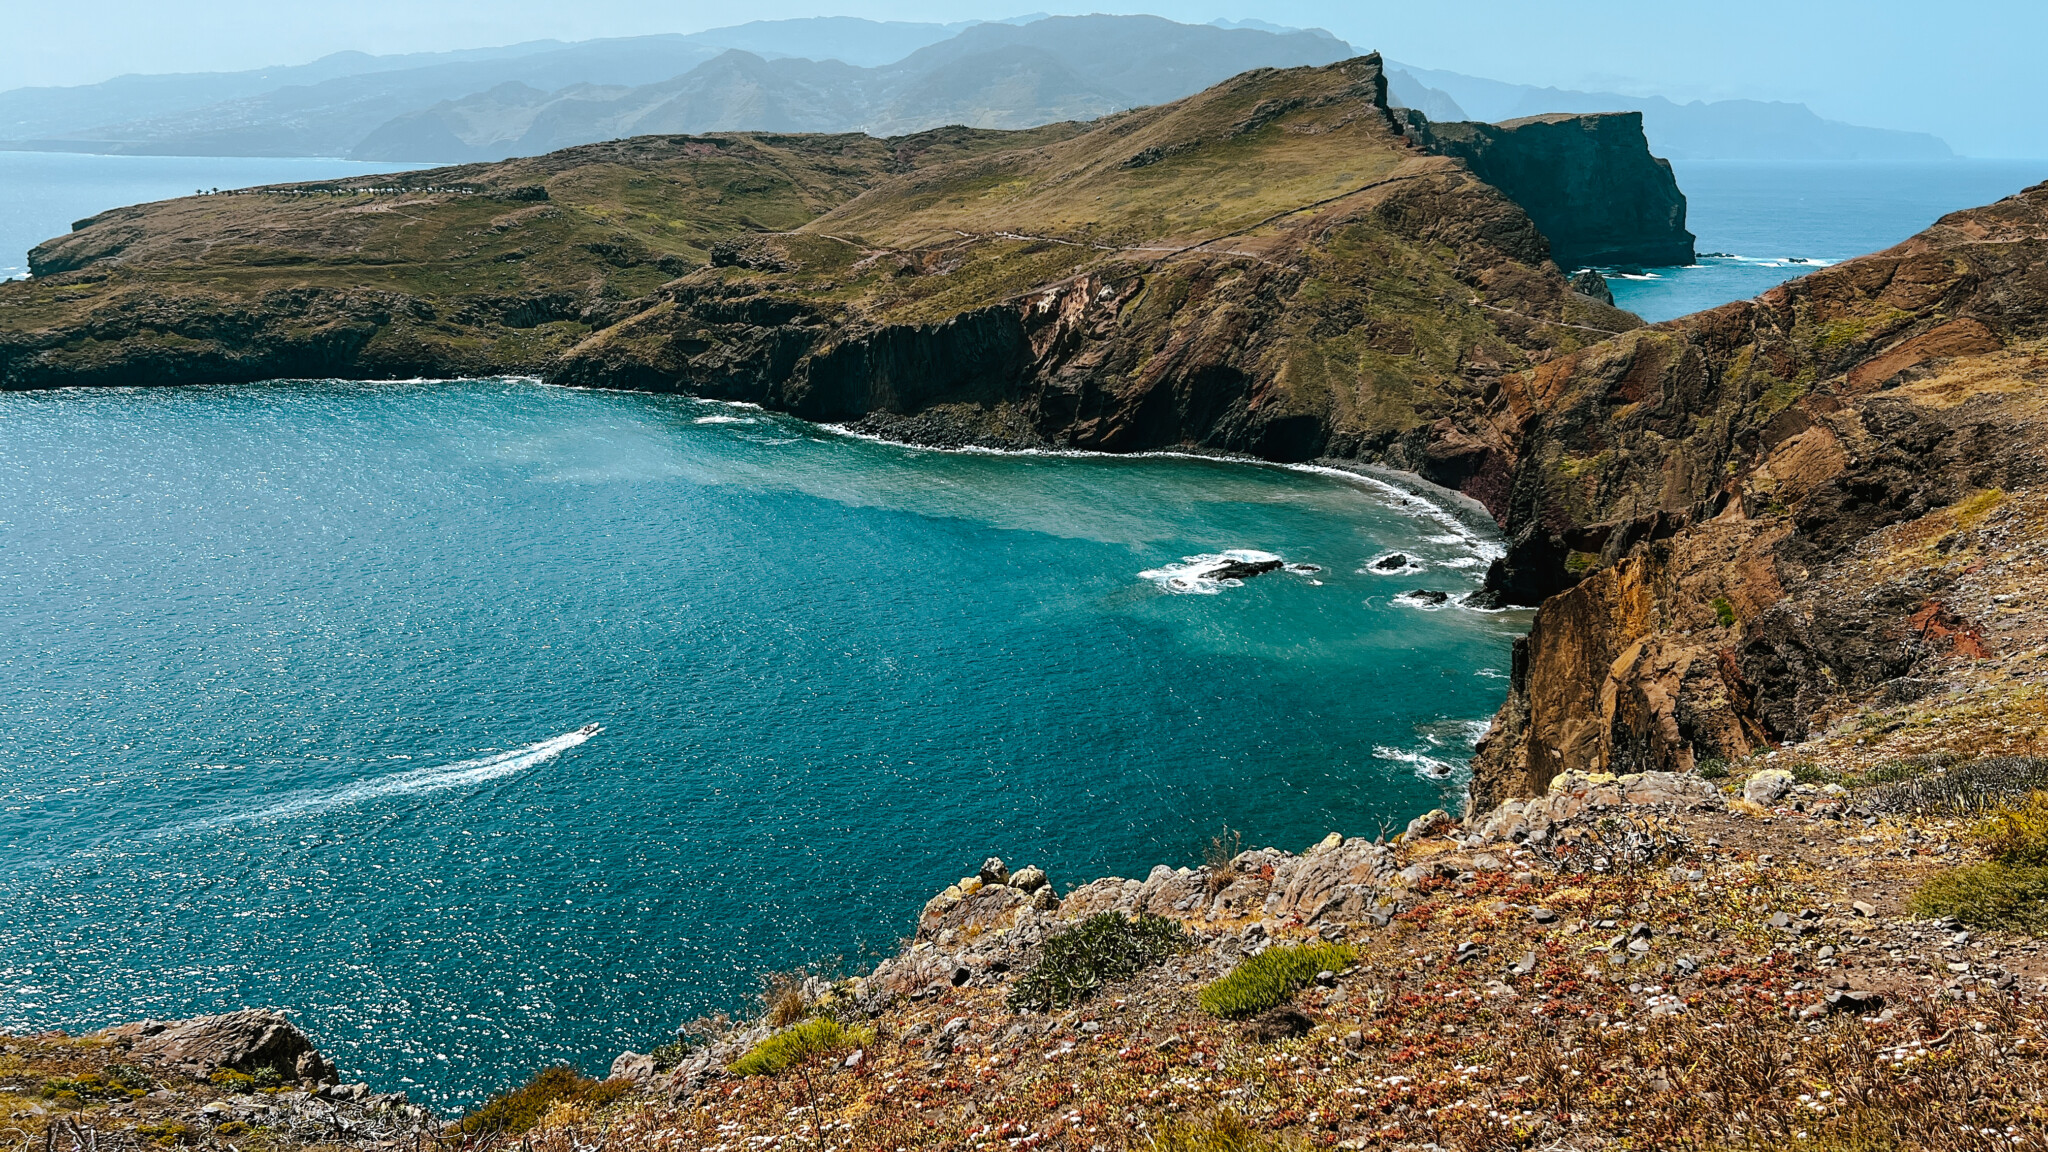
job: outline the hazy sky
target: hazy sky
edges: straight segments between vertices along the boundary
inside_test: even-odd
[[[1024,10],[1150,12],[1192,22],[1251,16],[1283,24],[1324,27],[1363,49],[1377,48],[1402,61],[1520,82],[1662,94],[1681,99],[1740,96],[1803,101],[1832,119],[1937,132],[1966,154],[2048,157],[2048,101],[2037,58],[2048,37],[2048,0],[1363,0],[1165,1],[1141,4],[990,3],[973,0],[757,0],[750,4],[639,0],[140,0],[0,0],[12,49],[0,51],[0,87],[94,82],[122,72],[203,71],[300,62],[343,48],[381,53],[482,46],[542,38],[571,39],[704,29],[753,19],[839,14],[884,19],[949,21],[1010,16]]]

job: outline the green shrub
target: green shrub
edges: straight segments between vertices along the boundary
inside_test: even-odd
[[[140,1125],[134,1130],[137,1134],[153,1143],[163,1145],[177,1145],[191,1142],[196,1139],[196,1135],[188,1125],[174,1120],[166,1120]]]
[[[1731,602],[1724,595],[1716,598],[1712,601],[1712,607],[1720,627],[1732,627],[1737,621],[1737,616]]]
[[[1008,998],[1010,1011],[1047,1011],[1080,1001],[1106,982],[1126,978],[1190,947],[1190,937],[1177,921],[1151,914],[1141,914],[1132,920],[1113,912],[1094,915],[1074,928],[1045,940],[1039,959],[1013,985]]]
[[[1729,777],[1730,771],[1726,760],[1719,758],[1709,758],[1698,763],[1696,769],[1697,775],[1704,779],[1712,781],[1725,779]]]
[[[1879,812],[1921,815],[1945,815],[1982,813],[2025,800],[2031,792],[2048,789],[2048,758],[2026,756],[1984,758],[1872,790],[1861,802]]]
[[[2034,791],[2023,802],[1998,808],[1983,822],[1972,829],[1972,835],[1985,844],[1993,859],[2001,864],[2013,866],[2048,866],[2048,792]]]
[[[631,1084],[625,1081],[600,1081],[583,1076],[567,1065],[558,1065],[541,1071],[521,1087],[493,1097],[458,1123],[455,1128],[462,1134],[521,1134],[533,1128],[552,1105],[561,1102],[590,1107],[602,1106],[613,1102],[630,1090]]]
[[[1227,975],[1209,984],[1200,995],[1201,1008],[1219,1017],[1248,1017],[1282,1004],[1324,970],[1340,970],[1356,960],[1356,949],[1342,944],[1320,943],[1273,947],[1240,963]]]
[[[1942,766],[1940,756],[1919,756],[1887,761],[1875,766],[1849,782],[1852,787],[1869,786],[1899,783],[1919,778],[1937,770]]]
[[[2007,865],[1992,861],[1949,870],[1929,878],[1909,899],[1909,909],[1917,916],[1928,918],[1952,917],[1965,925],[1981,929],[1994,929],[2038,935],[2048,934],[2048,867]]]
[[[740,1076],[775,1075],[812,1058],[866,1047],[874,1041],[872,1029],[848,1028],[829,1017],[815,1017],[767,1037],[730,1065],[729,1071]]]
[[[1788,767],[1796,783],[1811,785],[1819,785],[1836,782],[1836,774],[1811,761],[1799,761]]]
[[[1208,1117],[1171,1124],[1154,1136],[1150,1143],[1150,1152],[1275,1152],[1292,1146],[1271,1135],[1261,1132],[1235,1112],[1226,1111]]]
[[[78,1102],[90,1098],[126,1099],[144,1095],[151,1084],[147,1076],[132,1066],[116,1064],[98,1073],[88,1073],[75,1077],[56,1077],[40,1084],[39,1095],[70,1107]]]

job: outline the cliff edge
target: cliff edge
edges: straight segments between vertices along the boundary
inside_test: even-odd
[[[1592,266],[1685,266],[1695,262],[1694,236],[1685,228],[1687,205],[1668,161],[1651,155],[1639,112],[1576,115],[1550,114],[1492,124],[1472,122],[1431,123],[1414,117],[1416,131],[1432,150],[1464,160],[1479,178],[1502,190],[1519,203],[1549,240],[1554,260],[1567,271]]]
[[[2048,556],[2048,408],[2048,184],[1985,207],[1952,214],[1898,247],[1818,272],[1749,300],[1628,334],[1511,378],[1490,412],[1489,443],[1516,461],[1503,518],[1513,542],[1488,583],[1504,601],[1542,605],[1515,658],[1511,697],[1476,760],[1472,809],[1481,813],[1509,797],[1538,795],[1560,771],[1686,771],[1790,742],[1928,751],[1930,731],[1950,724],[1947,751],[2028,752],[2042,736],[2043,587],[2037,575]]]

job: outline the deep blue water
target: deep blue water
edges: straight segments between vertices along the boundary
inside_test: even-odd
[[[0,1028],[82,1026],[267,1003],[292,1008],[353,1074],[454,1105],[559,1058],[595,1069],[618,1050],[662,1040],[680,1020],[745,1001],[762,971],[837,955],[853,964],[909,932],[922,901],[989,855],[1046,866],[1061,885],[1197,860],[1203,838],[1230,824],[1254,843],[1300,848],[1332,830],[1368,835],[1454,797],[1473,730],[1499,705],[1516,615],[1395,604],[1408,588],[1473,589],[1494,546],[1484,531],[1368,483],[1311,472],[1192,459],[945,454],[877,444],[744,408],[502,382],[318,385],[0,395],[0,921]],[[1324,571],[1271,573],[1235,587],[1170,588],[1184,557],[1257,548]],[[1359,571],[1392,548],[1428,564],[1399,577]]]
[[[1919,232],[1949,212],[1987,204],[2048,179],[2048,161],[1956,160],[1925,162],[1836,162],[1674,161],[1675,175],[1689,202],[1689,226],[1697,239],[1703,257],[1692,267],[1643,269],[1609,279],[1619,305],[1655,323],[1749,297],[1820,267],[1890,247]]]
[[[1063,884],[1190,859],[1226,823],[1256,842],[1299,847],[1334,829],[1368,834],[1455,795],[1473,728],[1498,705],[1516,616],[1414,609],[1391,600],[1403,589],[1474,587],[1488,538],[1356,480],[1215,461],[951,455],[879,445],[744,410],[683,400],[485,383],[0,395],[0,850],[0,1028],[90,1025],[264,1003],[293,1008],[352,1073],[453,1105],[558,1058],[595,1068],[619,1048],[652,1044],[684,1018],[742,1003],[763,970],[839,955],[851,966],[908,931],[920,902],[989,853],[1048,866]],[[2048,165],[1964,161],[1945,165],[1680,164],[1702,249],[1740,255],[1614,285],[1624,304],[1655,320],[1750,295],[1806,268],[1894,244],[1947,211],[1993,200],[2048,175]],[[375,169],[331,161],[0,155],[0,275],[18,274],[26,247],[105,207],[189,191]],[[1257,548],[1326,569],[1185,594],[1166,585],[1181,557]],[[1421,555],[1431,566],[1396,578],[1357,571],[1389,548]]]

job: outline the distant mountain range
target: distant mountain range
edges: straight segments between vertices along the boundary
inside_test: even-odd
[[[1931,134],[1865,127],[1823,119],[1804,104],[1747,100],[1677,103],[1659,96],[1630,96],[1608,92],[1587,92],[1507,83],[1450,72],[1389,63],[1390,77],[1405,76],[1408,89],[1434,92],[1455,102],[1462,114],[1452,118],[1497,122],[1543,114],[1640,111],[1653,152],[1668,159],[1949,159],[1956,155],[1945,141]],[[1410,105],[1435,120],[1446,119],[1416,102]]]
[[[82,87],[16,89],[0,96],[0,148],[171,155],[322,156],[431,163],[491,160],[630,135],[738,130],[903,134],[948,124],[1017,129],[1171,101],[1253,68],[1328,64],[1357,54],[1352,46],[1321,30],[1291,29],[1251,19],[1190,26],[1151,16],[1026,17],[1009,21],[936,24],[833,17],[755,22],[703,32],[394,56],[338,53],[308,64],[243,72],[129,76]],[[1641,110],[1653,149],[1669,158],[1938,158],[1953,155],[1938,137],[1824,121],[1803,105],[1747,101],[1677,104],[1667,100],[1514,85],[1450,72],[1394,65],[1388,71],[1392,99],[1435,120],[1502,120],[1543,113]]]

